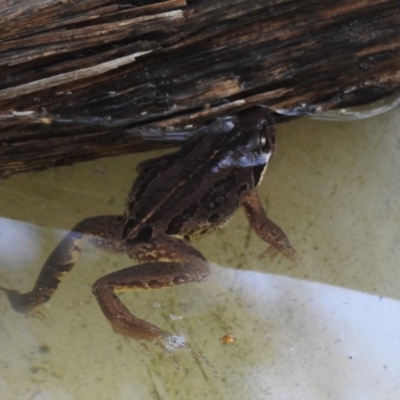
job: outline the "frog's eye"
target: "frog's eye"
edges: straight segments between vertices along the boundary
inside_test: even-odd
[[[270,149],[270,144],[267,139],[266,136],[262,135],[259,138],[259,146],[260,150],[264,152],[268,152]]]

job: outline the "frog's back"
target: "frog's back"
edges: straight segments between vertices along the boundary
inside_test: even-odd
[[[245,148],[252,133],[249,126],[249,132],[239,132],[235,129],[228,133],[204,135],[187,143],[178,151],[144,163],[138,177],[133,186],[128,199],[124,236],[129,239],[145,240],[155,236],[168,235],[180,235],[188,238],[204,234],[224,223],[239,206],[241,193],[255,186],[257,177],[253,174],[260,175],[264,165],[246,165],[246,158],[243,166],[239,164],[247,155]]]

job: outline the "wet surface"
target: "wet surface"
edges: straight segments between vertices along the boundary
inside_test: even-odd
[[[260,189],[260,196],[273,220],[282,227],[305,262],[295,264],[283,258],[256,260],[266,247],[251,230],[240,209],[228,227],[195,244],[212,263],[210,277],[206,282],[168,289],[123,294],[123,300],[134,314],[186,339],[190,345],[207,357],[219,372],[216,377],[206,365],[187,353],[178,352],[175,356],[179,366],[159,349],[149,344],[148,350],[113,333],[91,293],[91,285],[99,276],[133,264],[127,257],[109,255],[87,245],[77,265],[63,282],[49,304],[41,308],[46,319],[26,318],[13,312],[4,294],[0,299],[0,398],[5,399],[198,399],[364,399],[397,399],[400,385],[400,247],[400,188],[398,177],[400,158],[400,112],[396,111],[369,120],[347,123],[327,123],[303,120],[278,127],[278,153],[271,163]],[[0,183],[0,285],[25,291],[31,288],[46,257],[66,232],[78,221],[90,215],[122,213],[137,163],[156,154],[152,153],[119,157],[13,177]],[[225,345],[221,339],[228,334],[236,336],[235,343]]]

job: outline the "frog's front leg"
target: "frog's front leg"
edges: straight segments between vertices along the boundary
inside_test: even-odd
[[[131,337],[140,341],[144,340],[153,342],[166,350],[174,348],[180,348],[189,351],[210,364],[206,359],[182,341],[148,322],[133,316],[115,293],[137,289],[156,289],[178,285],[194,281],[198,282],[204,280],[209,274],[208,264],[203,255],[187,243],[172,237],[159,237],[145,242],[127,243],[127,254],[142,264],[123,269],[103,277],[96,281],[93,286],[93,292],[103,313],[110,323],[114,331],[126,337]]]
[[[35,312],[38,306],[46,302],[51,298],[58,286],[63,276],[69,272],[77,261],[82,245],[82,240],[85,235],[91,235],[95,240],[94,244],[113,252],[123,252],[121,240],[114,239],[121,235],[123,224],[123,216],[99,216],[85,219],[77,224],[71,231],[57,246],[53,251],[44,264],[38,277],[34,287],[31,291],[23,294],[15,290],[0,287],[7,295],[11,304],[15,311],[26,314],[30,314]]]
[[[270,246],[260,257],[268,255],[274,256],[279,252],[292,259],[300,258],[299,257],[296,251],[292,246],[288,238],[281,228],[268,218],[256,190],[252,189],[243,193],[241,200],[241,204],[244,208],[246,216],[251,226],[261,239],[270,244]]]

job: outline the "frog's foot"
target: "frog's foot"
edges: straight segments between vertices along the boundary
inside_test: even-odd
[[[289,244],[289,246],[277,246],[271,245],[262,253],[256,258],[259,260],[266,257],[267,257],[273,260],[280,254],[281,254],[288,258],[292,261],[296,262],[303,259],[301,259],[301,258],[293,247]]]
[[[297,266],[299,262],[304,265],[309,266],[308,262],[303,259],[289,243],[289,246],[283,246],[278,247],[271,245],[262,253],[257,257],[257,261],[267,257],[271,260],[275,260],[277,256],[281,254],[285,256]]]
[[[0,291],[5,292],[9,300],[12,307],[15,311],[26,315],[35,314],[35,310],[37,306],[37,302],[32,298],[31,293],[27,293],[23,294],[17,291],[18,290],[8,289],[0,286]]]
[[[178,369],[179,369],[179,365],[174,356],[173,352],[177,350],[182,350],[190,353],[206,364],[216,376],[218,373],[216,369],[210,361],[204,356],[200,353],[195,350],[190,346],[186,343],[184,337],[180,336],[174,336],[167,333],[166,332],[166,336],[160,337],[155,344],[161,347],[167,354],[167,355],[171,357]]]
[[[42,320],[46,318],[42,312],[37,309],[38,304],[36,302],[32,297],[31,293],[27,293],[23,294],[17,291],[12,289],[8,289],[0,286],[0,291],[5,292],[9,300],[12,307],[15,311],[23,314],[27,317],[33,317]]]
[[[139,341],[147,350],[146,341],[150,341],[164,350],[172,359],[178,368],[180,368],[173,354],[177,350],[183,350],[190,353],[207,364],[213,372],[214,374],[218,374],[215,368],[208,359],[188,345],[185,341],[183,337],[178,336],[174,336],[145,321],[135,317],[126,310],[127,313],[123,312],[115,316],[106,316],[115,332],[122,335],[126,339],[132,338]]]
[[[257,256],[257,260],[260,260],[267,257],[268,258],[272,260],[275,260],[276,258],[280,253],[280,251],[275,247],[271,245],[271,246],[268,247],[264,252]]]
[[[42,321],[46,319],[46,315],[42,312],[36,309],[32,311],[28,314],[25,314],[26,317],[31,317],[36,318]]]

